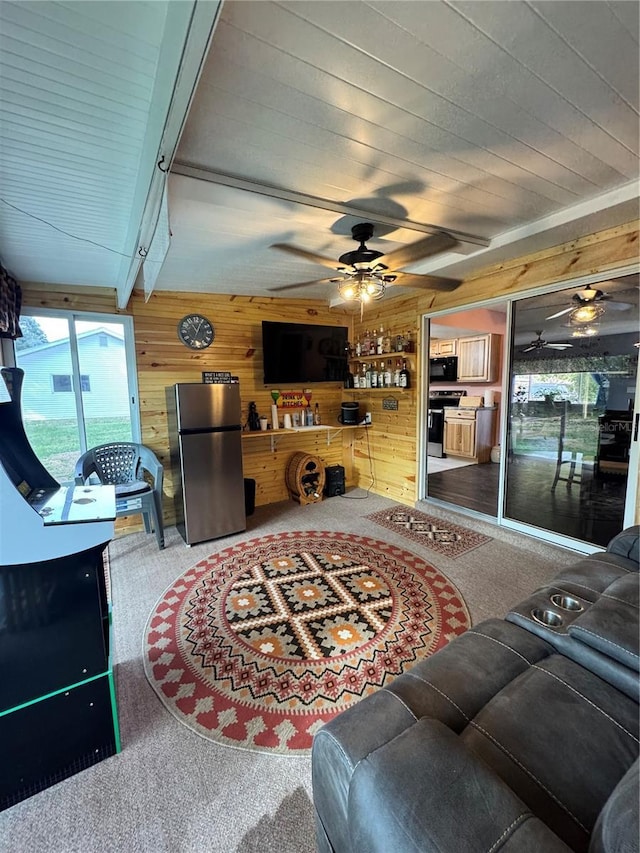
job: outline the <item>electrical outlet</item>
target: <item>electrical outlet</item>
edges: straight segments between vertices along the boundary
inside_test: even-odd
[[[367,424],[371,424],[372,422],[371,412],[366,412],[365,414],[364,423]]]

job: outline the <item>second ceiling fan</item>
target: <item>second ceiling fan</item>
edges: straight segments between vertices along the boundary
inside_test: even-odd
[[[404,246],[387,254],[367,248],[366,241],[372,238],[374,231],[373,223],[358,223],[351,228],[352,238],[360,244],[357,249],[344,253],[336,261],[288,244],[273,244],[274,248],[332,269],[338,274],[322,279],[271,288],[274,292],[327,283],[337,284],[341,296],[346,299],[359,299],[363,302],[381,298],[387,286],[395,285],[435,290],[453,290],[460,284],[459,280],[435,276],[402,272],[400,268],[453,247],[459,241],[445,232],[437,232],[415,243]]]

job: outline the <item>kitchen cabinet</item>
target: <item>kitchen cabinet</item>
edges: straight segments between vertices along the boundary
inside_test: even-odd
[[[494,433],[495,419],[497,410],[493,408],[466,409],[462,408],[445,409],[444,452],[446,456],[453,456],[471,459],[477,463],[484,463],[489,462]]]
[[[430,357],[440,357],[455,356],[457,349],[457,339],[431,339],[429,346],[429,353]]]
[[[497,381],[501,347],[502,336],[495,334],[483,334],[457,339],[458,373],[458,382],[493,382]]]

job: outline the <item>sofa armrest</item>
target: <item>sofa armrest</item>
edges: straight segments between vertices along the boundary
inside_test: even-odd
[[[629,561],[629,570],[640,571],[640,525],[627,528],[615,536],[609,543],[606,552],[620,556]]]
[[[371,853],[460,853],[483,853],[498,849],[503,853],[567,853],[570,849],[547,826],[534,816],[524,804],[495,773],[446,726],[437,720],[422,718],[397,737],[362,760],[354,771],[349,793],[350,850]]]

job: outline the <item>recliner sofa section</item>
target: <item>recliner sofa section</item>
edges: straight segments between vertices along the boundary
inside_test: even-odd
[[[312,766],[318,849],[324,853],[448,853],[467,853],[585,851],[592,853],[631,853],[638,850],[639,654],[638,592],[639,582],[638,544],[640,528],[625,530],[610,542],[606,551],[579,560],[503,618],[484,621],[324,726],[314,738]]]

